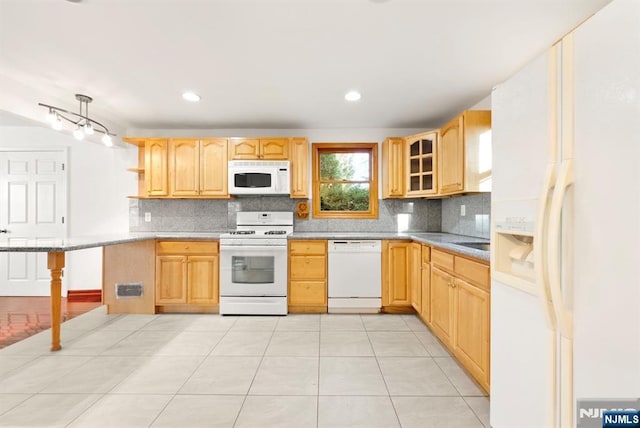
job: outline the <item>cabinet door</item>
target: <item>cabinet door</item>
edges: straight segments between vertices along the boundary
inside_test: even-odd
[[[169,142],[169,166],[170,196],[197,196],[199,193],[199,147],[198,140],[194,139],[171,139]]]
[[[260,159],[267,160],[288,160],[288,155],[289,143],[287,138],[273,138],[269,139],[260,139],[260,151],[259,155]]]
[[[164,196],[168,195],[168,141],[165,139],[150,139],[145,142],[145,180],[147,196]]]
[[[290,146],[290,171],[291,175],[290,192],[290,198],[308,198],[309,168],[308,169],[309,159],[309,149],[307,139],[303,138],[292,138]]]
[[[214,304],[218,303],[218,284],[219,272],[218,274],[219,259],[219,255],[205,255],[201,256],[188,256],[188,272],[187,303],[192,304]]]
[[[233,138],[229,140],[229,160],[259,159],[260,151],[260,143],[259,139]]]
[[[410,281],[411,303],[412,307],[416,310],[417,313],[421,313],[422,301],[422,292],[421,269],[422,258],[421,257],[421,244],[412,242],[410,250],[411,259],[410,262]]]
[[[289,268],[290,280],[306,280],[315,279],[322,280],[326,278],[326,257],[324,256],[306,255],[308,256],[290,256],[289,262],[290,266]]]
[[[417,196],[432,195],[437,192],[437,156],[437,132],[430,132],[406,138],[406,190],[406,196]]]
[[[156,257],[156,304],[175,303],[186,303],[187,287],[187,257],[179,255],[163,255]]]
[[[327,307],[327,285],[326,281],[291,281],[289,289],[289,305],[294,306],[314,306]]]
[[[411,243],[403,242],[383,241],[382,280],[383,278],[382,302],[382,306],[411,306],[409,283],[410,269],[410,253]]]
[[[452,316],[453,302],[453,277],[447,273],[433,266],[431,266],[431,324],[434,332],[448,347],[452,342],[451,337],[453,329],[453,320]]]
[[[431,267],[429,263],[422,263],[421,272],[421,299],[422,301],[420,315],[427,325],[431,326],[431,294],[430,290],[431,276]]]
[[[478,381],[484,387],[488,390],[489,384],[489,371],[490,363],[489,359],[490,341],[490,298],[488,293],[460,279],[455,279],[455,297],[454,301],[455,331],[453,337],[453,349],[456,356]]]
[[[228,195],[228,190],[227,183],[228,175],[227,162],[228,158],[227,139],[206,139],[200,141],[200,151],[199,155],[200,165],[200,176],[199,187],[201,196],[224,196]]]
[[[400,197],[404,197],[404,176],[405,172],[404,165],[405,160],[404,151],[405,143],[403,138],[388,138],[383,143],[382,166],[383,170],[382,180],[383,198]]]
[[[464,168],[464,146],[463,123],[463,116],[461,115],[450,122],[440,130],[439,171],[439,193],[443,194],[455,192],[463,190]]]

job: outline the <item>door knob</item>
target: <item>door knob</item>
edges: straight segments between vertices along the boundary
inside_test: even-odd
[[[8,230],[6,229],[0,229],[0,233],[8,233]]]

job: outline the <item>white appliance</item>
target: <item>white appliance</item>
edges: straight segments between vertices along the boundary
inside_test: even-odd
[[[237,230],[220,235],[220,314],[269,315],[287,315],[287,235],[293,232],[293,212],[237,212]]]
[[[228,162],[228,178],[229,194],[236,195],[288,195],[290,192],[290,161],[238,160]]]
[[[375,313],[379,312],[381,307],[381,240],[333,240],[328,242],[328,312]]]
[[[635,399],[640,397],[640,171],[640,3],[635,0],[615,0],[510,79],[495,88],[492,98],[493,180],[492,203],[491,378],[490,419],[493,428],[536,427],[544,428],[603,425],[578,409],[578,401],[594,399]]]

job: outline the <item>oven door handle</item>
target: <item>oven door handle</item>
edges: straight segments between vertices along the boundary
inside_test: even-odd
[[[280,246],[258,245],[247,245],[243,244],[241,245],[221,245],[220,248],[221,251],[232,251],[237,253],[241,252],[260,251],[267,251],[286,252],[287,248],[286,246]]]

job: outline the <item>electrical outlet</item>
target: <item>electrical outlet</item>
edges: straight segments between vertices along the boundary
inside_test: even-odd
[[[149,212],[145,212],[145,216],[144,218],[145,222],[151,222],[151,213]]]
[[[466,207],[464,204],[460,206],[460,216],[466,216]]]

